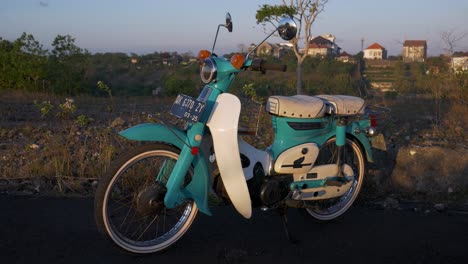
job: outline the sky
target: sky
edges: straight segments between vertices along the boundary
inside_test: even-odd
[[[266,37],[264,28],[256,23],[255,17],[256,11],[262,4],[280,4],[281,0],[190,0],[21,0],[0,0],[0,37],[12,41],[20,37],[23,32],[33,35],[46,49],[50,49],[53,40],[57,34],[68,34],[75,38],[75,44],[93,53],[100,52],[119,52],[143,54],[166,51],[189,52],[197,54],[200,49],[211,49],[218,25],[224,23],[226,11],[231,13],[234,29],[230,34],[225,28],[221,28],[215,52],[221,54],[240,51],[240,44],[247,46],[253,43],[258,43]],[[376,42],[385,47],[390,55],[401,55],[403,41],[407,39],[427,40],[429,56],[437,56],[444,51],[445,46],[440,36],[443,31],[453,31],[455,35],[461,35],[468,32],[468,0],[392,0],[388,1],[376,0],[329,0],[314,24],[312,30],[313,35],[333,34],[343,51],[354,54],[361,50],[361,39],[364,39],[364,48]],[[468,51],[468,36],[456,43],[456,50]],[[283,42],[278,38],[270,38],[268,42]]]

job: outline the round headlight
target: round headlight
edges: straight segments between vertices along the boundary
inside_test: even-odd
[[[217,69],[215,62],[211,59],[205,59],[203,62],[203,63],[200,70],[200,76],[202,81],[207,84],[212,82],[216,77]]]

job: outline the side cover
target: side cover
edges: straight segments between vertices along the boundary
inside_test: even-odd
[[[238,212],[246,218],[250,218],[252,213],[251,202],[250,196],[241,163],[237,136],[238,130],[238,123],[241,105],[239,99],[231,94],[225,93],[220,95],[217,99],[211,115],[207,123],[212,135],[214,148],[219,171],[226,190],[232,203]]]
[[[307,173],[311,169],[315,162],[317,158],[319,151],[317,144],[313,143],[305,143],[288,149],[280,154],[276,161],[274,166],[274,170],[278,173],[298,174],[303,173]]]

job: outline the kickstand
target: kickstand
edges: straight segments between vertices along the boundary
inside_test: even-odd
[[[287,207],[279,209],[280,216],[282,217],[283,226],[286,236],[290,243],[296,244],[294,243],[298,242],[294,240],[293,239],[289,231],[288,223],[287,212]]]

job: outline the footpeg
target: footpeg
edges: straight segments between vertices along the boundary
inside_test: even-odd
[[[347,181],[345,182],[337,180],[329,179],[327,179],[325,183],[325,186],[333,186],[340,187],[344,185]]]

